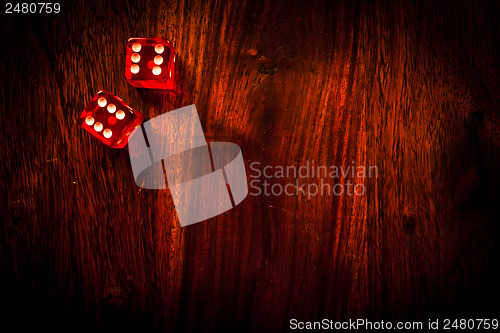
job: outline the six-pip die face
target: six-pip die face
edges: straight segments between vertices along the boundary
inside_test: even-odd
[[[77,123],[84,129],[108,147],[113,148],[122,148],[126,146],[130,135],[143,121],[143,116],[135,111],[118,97],[104,91],[99,91],[88,104],[78,118]]]
[[[170,41],[160,38],[130,38],[127,43],[126,48],[126,61],[125,76],[128,82],[135,87],[155,89],[175,89],[175,56],[174,49]]]

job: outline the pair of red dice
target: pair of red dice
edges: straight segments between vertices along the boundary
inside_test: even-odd
[[[136,87],[154,89],[175,89],[175,56],[173,47],[169,40],[158,38],[132,38],[127,42],[126,55],[125,77],[130,84]],[[84,109],[77,121],[80,126],[108,147],[115,148],[124,148],[130,135],[143,121],[144,117],[134,110],[118,97],[104,91],[99,91]]]

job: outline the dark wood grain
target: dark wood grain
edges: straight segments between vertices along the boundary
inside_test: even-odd
[[[290,3],[286,1],[144,1],[94,3],[87,1],[64,2],[59,15],[2,15],[1,95],[1,177],[0,274],[4,322],[55,327],[198,331],[287,331],[290,318],[302,320],[345,319],[422,320],[439,317],[479,318],[498,316],[498,251],[500,139],[500,4],[495,1],[434,1],[408,5],[396,1],[377,5],[362,1]],[[237,142],[248,165],[255,160],[265,165],[300,165],[313,160],[319,165],[378,165],[379,177],[364,180],[366,196],[290,196],[250,196],[230,212],[186,228],[180,228],[169,191],[141,190],[135,185],[126,149],[116,151],[102,146],[77,126],[75,119],[100,88],[116,94],[149,119],[185,105],[196,104],[208,140]],[[135,89],[124,80],[124,51],[127,38],[153,36],[171,39],[177,52],[178,89],[175,93]]]

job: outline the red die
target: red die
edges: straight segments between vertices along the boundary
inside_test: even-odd
[[[175,58],[174,49],[170,41],[160,38],[130,38],[127,43],[125,76],[128,82],[135,87],[155,89],[175,89]]]
[[[113,148],[122,148],[127,144],[130,133],[142,123],[144,119],[142,115],[136,112],[119,98],[104,91],[99,91],[97,95],[91,100],[79,117],[77,122],[83,128],[107,146]]]

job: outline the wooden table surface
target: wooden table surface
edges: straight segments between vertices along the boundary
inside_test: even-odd
[[[83,329],[185,331],[287,331],[292,317],[301,321],[365,319],[391,321],[442,318],[491,318],[499,315],[499,265],[498,255],[500,204],[500,1],[434,1],[411,4],[395,1],[374,5],[367,1],[322,2],[256,1],[83,1],[63,1],[61,14],[2,14],[0,71],[1,171],[0,278],[3,325],[13,321],[20,329],[32,324],[74,330]],[[140,190],[134,183],[127,149],[113,150],[101,145],[78,126],[75,119],[100,88],[117,95],[149,119],[182,106],[196,104],[208,141],[232,141],[241,147],[249,177],[251,162],[274,166],[304,165],[308,161],[327,166],[378,166],[379,176],[360,180],[367,190],[364,196],[249,196],[236,208],[204,222],[181,229],[169,191]],[[177,54],[177,92],[135,89],[124,79],[125,43],[129,37],[160,36],[172,40]]]

